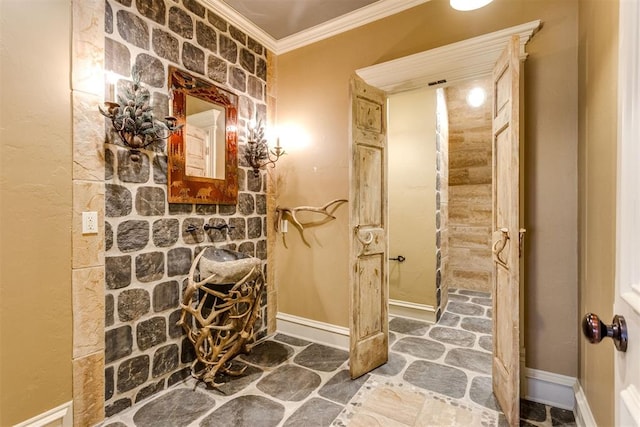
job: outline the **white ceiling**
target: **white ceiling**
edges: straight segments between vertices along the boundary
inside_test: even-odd
[[[326,38],[427,2],[428,0],[201,0],[203,4],[210,7],[217,13],[277,54],[283,53]]]

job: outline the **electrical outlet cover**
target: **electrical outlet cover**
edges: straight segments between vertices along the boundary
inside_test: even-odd
[[[98,217],[97,212],[93,211],[87,212],[82,212],[82,234],[94,234],[98,233]]]

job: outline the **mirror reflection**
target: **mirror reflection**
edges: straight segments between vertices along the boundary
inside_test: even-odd
[[[186,146],[186,156],[185,161],[186,175],[191,176],[224,179],[225,175],[225,152],[226,148],[225,129],[225,112],[223,107],[187,94],[186,99],[186,124],[185,128]]]

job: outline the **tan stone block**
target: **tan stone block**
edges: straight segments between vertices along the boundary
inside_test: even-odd
[[[104,181],[104,137],[105,131],[104,118],[99,112],[97,108],[102,98],[96,95],[73,91],[73,179],[79,180]]]
[[[490,249],[491,239],[491,227],[479,227],[457,226],[452,226],[450,229],[450,240],[451,244],[457,247],[480,248]]]
[[[491,292],[491,273],[478,271],[460,270],[454,269],[451,273],[451,282],[454,287],[472,290],[476,290],[486,292]]]
[[[277,299],[277,293],[275,291],[269,292],[267,298],[268,302],[267,309],[267,325],[269,334],[276,332],[276,328],[277,324],[276,317],[278,312]]]
[[[75,359],[104,350],[104,339],[105,317],[104,276],[105,272],[104,266],[73,270],[72,277],[73,330],[73,355]]]
[[[103,182],[80,181],[73,181],[73,207],[72,230],[72,244],[73,250],[72,268],[83,268],[104,265],[104,210],[105,186]],[[98,213],[98,224],[99,230],[97,234],[82,235],[82,211],[94,211]]]
[[[449,168],[452,170],[473,167],[484,167],[491,168],[492,160],[490,149],[481,151],[473,150],[457,150],[449,153]]]
[[[488,208],[460,209],[456,208],[451,203],[449,216],[450,224],[449,223],[450,228],[457,225],[480,226],[485,226],[491,223],[492,219],[492,210]]]
[[[72,89],[96,95],[100,97],[104,97],[104,1],[99,0],[72,1],[72,18],[73,22],[72,47],[73,54],[72,59]]]
[[[104,352],[98,352],[73,361],[73,396],[74,426],[92,426],[100,422],[104,419]]]
[[[466,185],[470,184],[469,173],[468,169],[456,169],[458,170],[449,169],[449,177],[448,181],[450,190],[454,186],[459,186]]]
[[[487,184],[491,185],[492,181],[492,171],[491,167],[486,168],[484,167],[480,167],[476,168],[469,168],[469,172],[468,176],[471,184]]]
[[[470,248],[450,246],[449,251],[449,256],[452,270],[491,272],[493,267],[492,253],[490,249],[486,249]]]

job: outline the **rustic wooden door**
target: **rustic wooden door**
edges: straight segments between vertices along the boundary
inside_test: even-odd
[[[386,94],[382,91],[367,85],[360,77],[354,76],[351,81],[351,117],[350,216],[351,237],[350,248],[350,373],[352,378],[358,377],[385,363],[388,359],[388,311],[387,200]]]
[[[519,425],[519,262],[519,69],[519,36],[513,36],[498,60],[493,71],[493,247],[493,340],[493,391],[510,425],[515,426]]]

